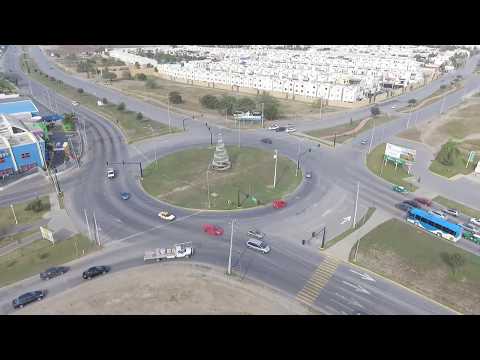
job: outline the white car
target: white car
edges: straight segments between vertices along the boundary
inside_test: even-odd
[[[277,124],[273,124],[269,126],[268,129],[269,130],[277,130],[280,126]]]
[[[259,251],[264,253],[265,254],[269,252],[270,252],[270,248],[264,241],[257,239],[249,239],[246,243],[247,247],[251,248],[251,249]]]
[[[76,101],[73,101],[72,104],[73,106],[77,106],[80,104]]]
[[[162,211],[158,213],[158,215],[161,219],[171,221],[175,219],[176,217],[176,216],[172,214],[167,211]]]
[[[296,128],[294,127],[287,127],[286,131],[287,133],[291,133],[296,131]]]
[[[115,177],[115,172],[113,168],[109,168],[108,170],[107,168],[107,178],[111,179]]]
[[[480,226],[480,218],[472,218],[470,219],[470,223],[471,223],[477,226]]]
[[[393,109],[394,109],[397,107],[395,106],[390,107]]]

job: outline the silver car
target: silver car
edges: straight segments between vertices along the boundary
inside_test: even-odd
[[[270,252],[270,248],[264,241],[256,239],[249,239],[246,243],[247,247],[251,248],[251,249],[262,252],[265,254],[269,252]]]
[[[265,236],[265,234],[258,230],[253,228],[254,229],[250,229],[247,234],[249,237],[258,239],[259,240],[263,239]]]

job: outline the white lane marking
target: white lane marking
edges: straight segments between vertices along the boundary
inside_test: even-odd
[[[123,223],[123,221],[117,218],[113,218],[114,221],[121,223]]]
[[[346,281],[342,281],[344,284],[354,288],[355,290],[355,291],[364,293],[368,295],[370,292],[358,285],[350,283],[351,282]]]
[[[327,209],[321,216],[322,217],[326,216],[328,214],[332,211],[331,209]]]
[[[158,226],[153,227],[144,231],[139,232],[117,240],[112,241],[116,243],[122,242],[129,239],[137,236],[142,235],[156,229],[162,228],[171,224],[172,223],[165,223]],[[179,222],[186,219],[194,216],[199,214],[203,212],[203,209],[192,214],[186,216],[182,218],[177,219],[175,222]]]
[[[342,225],[347,222],[350,222],[351,218],[351,216],[347,216],[349,217],[344,217],[341,223],[339,224],[343,224]]]
[[[350,272],[354,273],[358,275],[360,275],[360,276],[362,279],[374,282],[376,282],[376,280],[367,274],[365,273],[358,272],[352,269],[350,269]]]
[[[364,307],[364,306],[354,299],[348,298],[347,297],[340,294],[336,292],[335,295],[341,298],[346,301],[350,304],[358,307],[363,309]]]

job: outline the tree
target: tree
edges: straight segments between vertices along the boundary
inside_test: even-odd
[[[105,79],[109,80],[113,80],[117,78],[117,75],[114,73],[107,70],[103,71],[102,77]]]
[[[174,104],[179,104],[183,102],[182,98],[179,92],[175,91],[173,91],[169,93],[169,101]]]
[[[140,69],[140,64],[137,62],[135,62],[135,67],[136,69]]]
[[[139,73],[135,75],[135,78],[136,80],[145,81],[147,80],[147,76],[143,73]]]
[[[259,104],[263,103],[264,105],[264,117],[267,119],[272,120],[277,119],[280,115],[280,106],[278,102],[278,100],[267,94],[266,95],[262,95],[258,97],[257,102]]]
[[[408,100],[408,104],[411,106],[414,106],[417,102],[417,100],[413,98]]]
[[[82,94],[84,91],[82,88],[79,88],[77,89],[78,93]]]
[[[143,114],[140,112],[138,112],[136,117],[138,121],[139,120],[142,120],[143,118]]]
[[[120,111],[124,111],[126,107],[124,102],[122,102],[117,105],[117,109]]]
[[[108,102],[107,98],[104,97],[102,100],[103,105],[104,104],[108,104]]]
[[[444,84],[443,83],[440,87],[440,89],[444,90],[444,88],[445,90],[447,86]]]
[[[203,95],[199,100],[202,106],[203,106],[209,109],[215,109],[218,107],[219,103],[219,102],[218,98],[212,95]]]
[[[222,96],[217,107],[222,113],[226,110],[227,110],[227,114],[231,115],[236,108],[237,104],[237,100],[235,97],[226,95],[222,95]]]
[[[253,110],[256,108],[256,104],[255,101],[248,97],[243,97],[238,100],[236,108],[240,111],[244,111],[244,112]]]
[[[381,112],[378,106],[374,106],[370,109],[371,111],[372,116],[378,116]]]
[[[447,166],[453,166],[460,155],[460,151],[457,149],[457,145],[454,141],[450,141],[443,145],[437,155],[436,160],[439,161],[442,165]]]

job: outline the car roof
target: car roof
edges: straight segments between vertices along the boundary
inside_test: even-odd
[[[262,240],[254,239],[249,239],[248,242],[260,246],[263,242]]]

